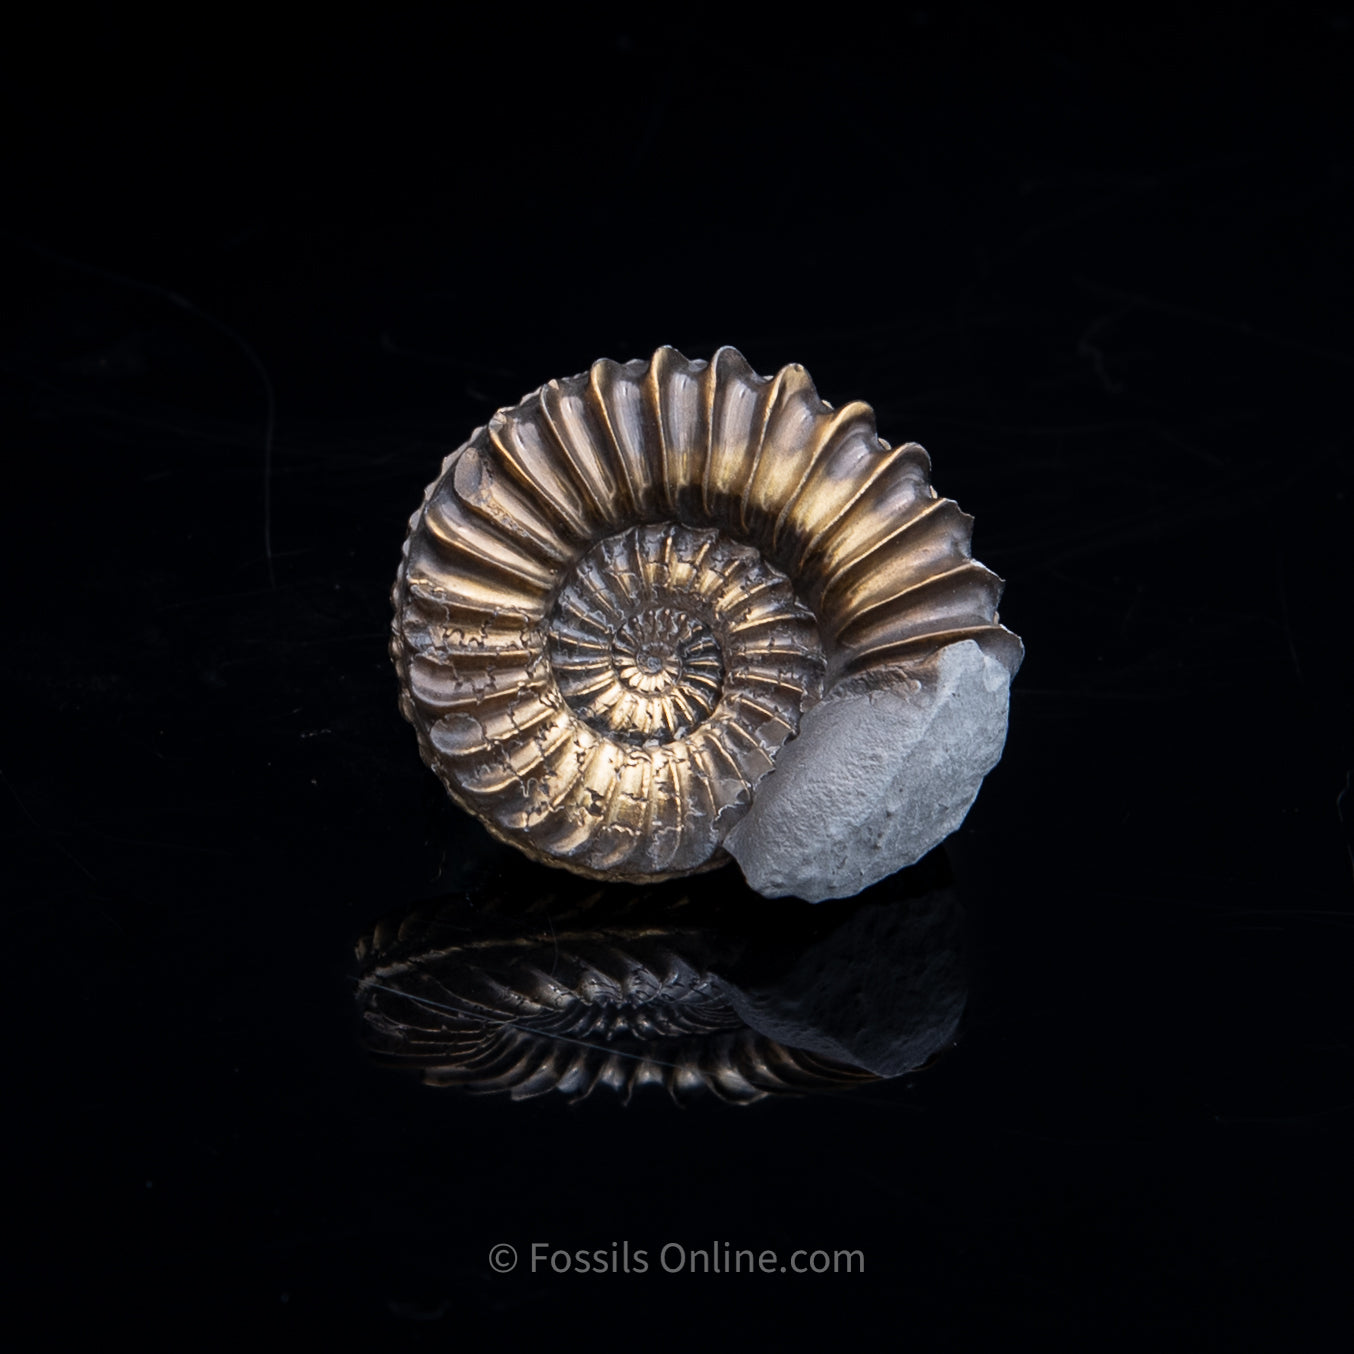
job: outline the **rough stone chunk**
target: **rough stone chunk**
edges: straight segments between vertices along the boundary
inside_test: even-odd
[[[724,842],[754,889],[767,896],[796,896],[811,902],[849,896],[917,860],[961,825],[987,773],[1000,759],[1006,735],[1011,673],[970,639],[947,647],[925,663],[901,672],[893,684],[875,690],[831,693],[804,715],[798,737],[783,749],[773,771],[760,785],[753,806]]]

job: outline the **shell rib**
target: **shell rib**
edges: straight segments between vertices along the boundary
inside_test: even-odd
[[[402,684],[401,709],[417,731],[422,754],[456,802],[530,857],[596,877],[641,880],[684,874],[723,863],[725,843],[810,709],[827,698],[898,683],[949,646],[970,642],[1012,675],[1024,651],[995,613],[1003,582],[969,556],[972,519],[931,489],[927,453],[913,442],[894,448],[878,437],[868,405],[828,406],[798,364],[762,378],[732,348],[721,348],[707,364],[663,347],[647,362],[597,361],[587,373],[548,384],[495,417],[448,457],[411,522],[394,596],[392,654]]]

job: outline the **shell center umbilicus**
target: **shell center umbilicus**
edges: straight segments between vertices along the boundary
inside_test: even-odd
[[[821,678],[822,654],[812,617],[798,604],[790,581],[750,546],[737,542],[715,529],[664,523],[635,527],[602,540],[580,560],[564,580],[547,624],[551,666],[563,698],[578,717],[595,731],[621,743],[660,746],[689,738],[730,701],[750,699],[741,675],[750,660],[772,686],[799,692],[785,730],[792,731],[803,703],[817,698]]]
[[[647,693],[683,691],[700,698],[709,695],[707,714],[712,710],[722,682],[723,670],[721,649],[708,624],[673,605],[649,605],[634,614],[618,628],[612,642],[612,661],[622,682],[631,689]]]

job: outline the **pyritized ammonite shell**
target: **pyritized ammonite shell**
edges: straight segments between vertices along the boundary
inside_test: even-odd
[[[930,487],[928,456],[916,443],[892,447],[877,435],[872,410],[858,401],[834,410],[797,365],[762,378],[730,347],[703,363],[663,347],[648,361],[597,361],[587,373],[548,384],[495,417],[449,457],[412,520],[394,593],[393,655],[402,684],[401,709],[418,732],[421,752],[457,802],[531,857],[589,875],[637,880],[688,873],[722,863],[724,845],[810,710],[822,702],[878,689],[913,691],[926,683],[904,678],[948,648],[970,641],[1008,677],[1020,663],[1021,642],[996,620],[1002,581],[969,557],[971,519]]]

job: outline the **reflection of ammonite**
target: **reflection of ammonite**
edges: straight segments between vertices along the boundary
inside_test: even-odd
[[[680,882],[634,891],[555,876],[542,881],[526,861],[494,870],[491,882],[384,920],[357,945],[362,971],[355,989],[367,1048],[384,1064],[418,1070],[428,1084],[524,1098],[556,1091],[578,1098],[608,1087],[628,1099],[640,1086],[662,1086],[677,1100],[705,1091],[742,1105],[773,1095],[836,1091],[901,1076],[925,1066],[954,1044],[967,994],[958,906],[943,859],[883,882],[850,901],[815,910],[766,903],[735,877],[705,883],[695,895]]]
[[[481,1093],[504,1092],[519,1100],[557,1090],[580,1099],[605,1086],[628,1098],[641,1086],[663,1086],[675,1100],[706,1090],[732,1103],[754,1103],[767,1095],[843,1089],[877,1079],[871,1072],[809,1050],[793,1048],[752,1028],[737,1014],[718,978],[692,963],[684,950],[700,947],[700,939],[653,923],[559,924],[542,937],[438,935],[436,920],[416,913],[397,927],[381,927],[358,947],[366,969],[357,987],[369,1049],[390,1065],[418,1068],[429,1085],[456,1086]]]
[[[763,379],[727,347],[705,364],[661,348],[649,363],[597,361],[587,374],[549,384],[495,418],[448,458],[411,523],[394,595],[393,657],[402,683],[401,708],[417,730],[422,753],[456,801],[533,858],[600,878],[653,879],[709,868],[734,854],[760,890],[816,898],[852,893],[920,855],[961,821],[1004,739],[1007,685],[1022,656],[1020,641],[996,621],[1001,580],[969,557],[970,519],[931,490],[926,452],[881,441],[867,405],[827,406],[799,366]]]

